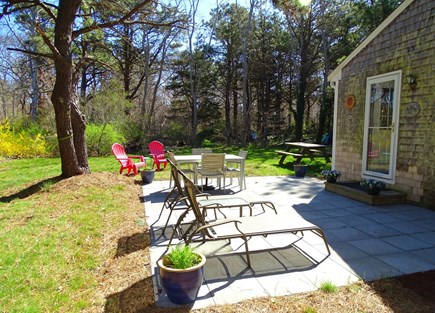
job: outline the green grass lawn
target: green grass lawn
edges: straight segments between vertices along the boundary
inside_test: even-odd
[[[59,158],[34,158],[32,159],[21,159],[3,162],[0,162],[0,196],[6,196],[5,192],[12,193],[12,189],[17,192],[25,186],[35,181],[49,180],[61,174],[61,164]],[[278,147],[261,148],[257,147],[250,147],[247,159],[245,165],[245,176],[271,176],[294,175],[293,164],[294,160],[292,156],[287,157],[286,162],[282,165],[277,164],[280,157],[275,151]],[[104,172],[119,173],[119,164],[112,155],[103,157],[89,157],[89,164],[92,172]],[[313,161],[308,158],[304,158],[301,163],[309,165],[307,176],[319,176],[321,170],[330,168],[331,164],[325,162],[324,158],[317,158]],[[223,152],[227,153],[238,154],[239,148],[233,148],[213,147],[213,152]],[[160,172],[156,172],[155,180],[169,180],[169,169]],[[185,148],[173,151],[177,154],[190,154],[190,149]],[[151,165],[151,160],[149,160],[147,166],[148,170]]]
[[[278,164],[280,157],[275,151],[277,149],[283,149],[283,147],[274,147],[263,148],[259,147],[248,147],[248,155],[245,164],[245,176],[277,176],[294,175],[294,171],[293,166],[294,158],[290,156],[286,158],[285,162],[282,166]],[[308,158],[302,159],[302,163],[309,165],[307,176],[320,176],[320,172],[324,169],[328,169],[331,167],[331,163],[327,163],[323,158],[317,158],[313,161]],[[222,152],[234,154],[238,155],[239,148],[235,147],[231,148],[217,147],[212,147],[214,152]],[[169,172],[168,170],[156,173],[156,179],[163,180],[169,180]],[[181,149],[179,150],[174,150],[175,154],[189,154],[191,149]]]

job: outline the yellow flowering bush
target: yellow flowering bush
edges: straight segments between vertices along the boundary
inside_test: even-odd
[[[43,156],[47,156],[48,154],[45,139],[43,135],[39,133],[35,133],[24,129],[19,131],[15,131],[11,125],[9,119],[4,119],[6,120],[0,121],[0,157],[17,158],[21,158]]]

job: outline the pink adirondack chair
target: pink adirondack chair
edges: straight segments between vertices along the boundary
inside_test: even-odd
[[[160,164],[161,166],[162,163],[165,169],[168,162],[165,156],[164,146],[161,142],[157,141],[151,141],[148,146],[150,155],[152,156],[153,160],[152,168],[157,167],[157,171],[161,170]]]
[[[131,155],[129,156],[127,155],[123,146],[115,142],[112,146],[112,151],[115,157],[119,162],[121,164],[120,173],[121,175],[123,171],[123,170],[127,168],[127,175],[133,172],[134,176],[138,174],[138,170],[141,166],[146,168],[146,161],[144,157],[139,155]],[[139,159],[139,162],[134,163],[134,159]]]

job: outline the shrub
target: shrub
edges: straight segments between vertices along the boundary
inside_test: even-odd
[[[320,286],[320,290],[326,293],[335,293],[337,290],[337,288],[332,282],[328,281],[324,281],[326,282],[322,282]]]
[[[116,142],[124,143],[125,139],[119,132],[115,130],[113,126],[109,124],[100,125],[94,124],[89,124],[86,129],[86,139],[88,151],[88,154],[92,156],[105,155],[109,154],[111,151],[111,146]]]
[[[187,130],[185,125],[183,125],[175,121],[174,122],[170,122],[168,126],[164,129],[163,133],[165,138],[167,138],[170,140],[178,142],[188,142],[190,138],[190,131]]]
[[[15,158],[35,157],[42,156],[47,156],[50,154],[47,148],[43,130],[37,126],[37,124],[28,120],[27,123],[23,120],[19,120],[15,129],[14,125],[7,119],[0,122],[0,156],[4,157]]]
[[[201,257],[196,254],[190,246],[180,246],[178,245],[171,249],[171,250],[166,256],[171,263],[171,267],[178,269],[186,269],[195,266],[201,262]]]

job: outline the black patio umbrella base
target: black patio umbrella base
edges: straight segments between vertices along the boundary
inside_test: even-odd
[[[215,190],[215,187],[214,186],[206,185],[199,185],[197,186],[199,190],[205,190],[203,191],[210,190]]]

